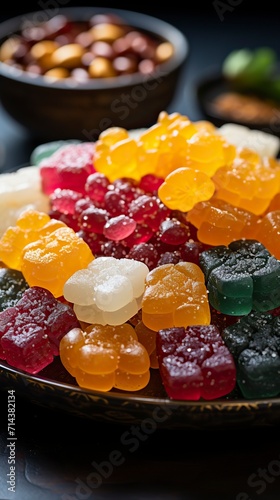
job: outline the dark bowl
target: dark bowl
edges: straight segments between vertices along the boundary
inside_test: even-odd
[[[178,86],[180,75],[189,55],[189,44],[184,35],[175,27],[159,19],[141,13],[118,9],[86,7],[60,8],[59,13],[74,21],[86,21],[94,14],[107,13],[119,15],[129,26],[147,34],[155,35],[159,40],[172,42],[174,53],[170,59],[157,67],[156,71],[147,75],[137,73],[109,78],[94,78],[85,83],[74,84],[63,80],[49,83],[43,76],[32,76],[27,72],[0,62],[0,98],[3,106],[10,116],[37,138],[44,141],[62,139],[95,140],[101,131],[115,125],[129,129],[147,127],[155,123],[160,112],[166,109],[171,102]],[[0,24],[0,44],[13,34],[20,32],[23,22],[33,23],[42,18],[50,19],[49,11],[39,11],[12,18]]]

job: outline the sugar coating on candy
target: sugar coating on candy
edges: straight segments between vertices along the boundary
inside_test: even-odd
[[[172,399],[183,400],[198,400],[202,398],[206,400],[213,400],[224,396],[228,394],[234,389],[236,382],[236,369],[233,357],[229,350],[226,346],[219,331],[215,325],[198,325],[185,328],[181,327],[162,329],[157,332],[156,344],[160,373],[164,387],[168,395]]]
[[[163,328],[170,328],[176,326],[202,325],[210,323],[210,311],[204,275],[198,265],[188,262],[180,262],[177,264],[166,264],[158,267],[149,272],[146,278],[145,289],[142,301],[142,319],[144,324],[149,328],[156,331]]]
[[[50,209],[51,213],[56,212],[60,212],[66,214],[71,214],[71,215],[75,213],[75,207],[77,202],[84,199],[82,194],[72,189],[63,189],[57,188],[51,193],[49,197],[50,203]]]
[[[150,362],[149,355],[145,347],[139,342],[133,327],[128,324],[124,324],[116,326],[96,324],[89,326],[83,331],[79,328],[75,328],[68,333],[61,339],[60,346],[60,355],[62,363],[72,376],[76,378],[78,385],[87,389],[97,390],[105,392],[115,388],[128,391],[136,391],[145,387],[148,383],[150,379]]]
[[[32,152],[30,158],[32,165],[36,165],[39,166],[43,159],[44,159],[49,157],[61,148],[62,148],[69,144],[78,144],[82,142],[81,140],[71,139],[67,140],[66,139],[62,140],[56,140],[38,145],[35,148]]]
[[[240,316],[248,314],[252,309],[263,312],[268,311],[280,305],[280,262],[259,242],[255,240],[237,240],[226,246],[221,245],[204,251],[200,254],[200,266],[205,275],[207,289],[209,293],[209,301],[213,308],[225,314]]]
[[[9,365],[32,374],[36,374],[52,362],[55,356],[59,355],[59,343],[62,337],[70,330],[80,326],[75,314],[70,306],[57,300],[48,290],[38,287],[33,287],[26,290],[15,306],[6,309],[0,313],[0,341],[1,349],[0,354],[6,361]]]
[[[5,268],[0,268],[0,312],[10,307],[14,306],[19,301],[23,294],[29,287],[21,272],[13,269]]]
[[[92,142],[84,142],[76,144],[67,144],[56,151],[50,156],[42,160],[39,165],[39,171],[41,179],[43,193],[50,195],[56,188],[65,189],[72,189],[85,194],[85,184],[88,176],[96,170],[93,165],[94,143]]]
[[[42,192],[41,185],[41,181],[38,167],[31,166],[21,168],[15,172],[1,174],[0,191],[0,211],[1,215],[0,220],[0,238],[8,226],[13,226],[20,215],[26,210],[33,209],[43,212],[48,212],[49,208],[49,198]]]
[[[144,290],[145,282],[149,269],[144,263],[131,259],[119,259],[112,257],[98,257],[88,265],[86,269],[81,269],[68,278],[64,285],[63,292],[64,297],[70,302],[74,304],[74,310],[79,320],[89,323],[98,323],[104,325],[120,325],[128,320],[137,313],[141,306],[141,301]]]
[[[254,311],[238,320],[235,324],[227,326],[222,333],[223,338],[228,348],[232,354],[235,360],[237,372],[237,383],[244,397],[249,399],[256,398],[274,397],[279,395],[280,391],[280,317]]]

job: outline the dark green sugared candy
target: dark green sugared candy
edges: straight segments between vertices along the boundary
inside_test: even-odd
[[[222,335],[225,343],[235,360],[237,372],[237,383],[244,397],[248,399],[256,398],[275,397],[280,394],[280,317],[266,313],[252,312],[248,315],[243,317],[234,324],[227,327],[223,330]]]
[[[20,271],[7,268],[0,268],[0,313],[9,307],[13,307],[21,298],[25,290],[29,288],[28,284]]]
[[[253,310],[264,312],[274,309],[280,305],[280,263],[260,242],[253,240],[242,240],[232,242],[227,246],[218,246],[200,253],[200,265],[205,275],[207,289],[209,294],[209,301],[213,308],[225,314],[239,316],[246,315]]]

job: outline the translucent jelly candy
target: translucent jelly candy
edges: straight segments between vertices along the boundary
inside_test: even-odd
[[[56,188],[65,189],[72,189],[78,192],[85,194],[85,185],[87,177],[96,170],[93,165],[94,143],[90,142],[83,142],[76,144],[67,144],[57,150],[50,156],[42,160],[39,165],[39,169],[41,180],[43,193],[50,195]]]
[[[203,172],[190,168],[182,167],[175,170],[168,175],[158,189],[158,195],[160,199],[168,208],[185,212],[192,209],[194,205],[198,202],[210,199],[215,191],[215,185],[208,175]]]
[[[280,192],[278,192],[272,199],[264,215],[270,212],[276,211],[280,210]]]
[[[145,289],[142,301],[142,320],[146,327],[156,331],[163,328],[170,328],[176,326],[185,326],[200,324],[210,324],[210,312],[207,293],[204,276],[200,268],[196,264],[184,262],[180,262],[177,264],[165,264],[150,271],[146,278],[146,282]]]
[[[13,269],[5,268],[0,268],[0,311],[4,310],[15,305],[19,301],[23,294],[29,287],[21,272]]]
[[[249,399],[256,398],[274,397],[280,394],[280,380],[279,376],[280,370],[280,317],[253,311],[249,315],[243,317],[236,323],[225,328],[222,333],[223,338],[230,351],[234,357],[237,369],[237,383],[244,397]]]
[[[256,239],[266,246],[267,249],[278,259],[280,259],[280,209],[278,210],[272,211],[263,216],[256,227],[255,236]]]
[[[221,245],[205,251],[200,254],[200,265],[205,275],[207,289],[209,293],[209,301],[213,308],[225,314],[239,316],[247,314],[253,309],[261,312],[268,311],[280,305],[280,262],[274,257],[268,251],[260,242],[253,240],[238,240],[229,244],[228,247]]]
[[[216,130],[212,132],[204,130],[200,130],[191,137],[187,144],[186,160],[183,164],[195,170],[203,172],[209,177],[213,176],[218,169],[229,163],[234,159],[236,152],[236,148],[228,143],[221,135],[217,134]]]
[[[104,223],[103,232],[104,236],[110,240],[119,241],[124,239],[128,237],[135,231],[136,227],[136,221],[130,217],[123,214],[109,219]]]
[[[216,192],[215,196],[243,209],[251,212],[257,215],[263,214],[269,205],[274,196],[279,192],[280,186],[280,164],[274,159],[267,160],[254,155],[250,152],[246,155],[239,154],[230,165],[223,166],[214,174],[213,179],[216,186]]]
[[[158,117],[157,123],[159,126],[160,133],[156,132],[156,137],[157,143],[149,145],[152,147],[158,146],[162,140],[162,133],[165,135],[170,135],[174,132],[178,133],[187,140],[191,138],[200,128],[200,123],[192,123],[188,117],[176,112],[169,114],[165,111],[161,111]],[[149,130],[153,130],[152,126]],[[145,134],[146,139],[148,134]]]
[[[111,182],[120,177],[130,177],[138,180],[145,175],[154,174],[160,177],[164,178],[173,171],[183,166],[206,172],[209,177],[220,167],[228,163],[234,157],[235,147],[228,144],[222,136],[217,134],[214,126],[198,123],[192,123],[188,117],[175,113],[169,115],[165,112],[161,112],[155,125],[132,136],[126,130],[116,127],[112,127],[101,133],[95,145],[94,164],[97,171],[105,174]]]
[[[243,238],[251,239],[256,237],[257,225],[259,220],[258,216],[246,210],[237,207],[223,200],[213,197],[209,200],[198,203],[187,213],[187,220],[197,228],[197,237],[199,241],[209,245],[227,245],[231,242]]]
[[[183,400],[198,400],[202,398],[206,400],[213,400],[224,396],[228,394],[234,389],[236,382],[236,369],[233,357],[226,346],[218,329],[212,325],[198,325],[185,328],[181,327],[160,330],[157,334],[156,342],[160,373],[164,387],[168,395],[172,399]]]
[[[98,323],[102,325],[120,325],[128,320],[137,313],[141,306],[141,301],[144,290],[145,282],[149,269],[144,263],[129,259],[117,259],[113,257],[98,257],[88,265],[86,269],[81,269],[68,278],[64,285],[63,292],[65,299],[74,304],[74,310],[79,320],[89,323]]]
[[[60,355],[62,363],[66,369],[76,380],[79,386],[88,389],[103,391],[105,392],[115,388],[128,391],[136,391],[145,387],[148,383],[150,379],[150,363],[149,356],[145,348],[138,340],[134,329],[131,325],[127,324],[116,326],[103,326],[98,324],[89,326],[83,331],[79,328],[74,329],[68,333],[61,339],[60,346]]]
[[[2,357],[10,365],[31,374],[35,374],[51,363],[55,356],[59,355],[59,343],[62,337],[70,330],[79,327],[79,323],[71,307],[55,299],[52,294],[48,290],[37,287],[33,287],[26,290],[15,306],[6,309],[0,313],[0,342],[2,350],[0,353]]]
[[[111,182],[117,179],[121,176],[134,178],[138,179],[140,177],[140,173],[138,173],[138,160],[137,155],[138,151],[136,139],[129,137],[127,132],[125,133],[126,137],[119,140],[121,134],[117,134],[116,138],[116,142],[114,142],[115,136],[115,131],[114,129],[113,134],[114,137],[108,141],[108,136],[109,132],[101,133],[96,144],[94,160],[96,170],[107,176]]]
[[[31,209],[23,212],[16,221],[15,225],[7,228],[0,240],[0,260],[9,267],[21,271],[22,262],[21,259],[23,250],[26,245],[38,239],[39,235],[47,235],[58,228],[66,226],[63,222],[57,221],[50,218],[46,213]]]
[[[94,258],[91,249],[84,240],[77,235],[73,229],[66,226],[57,229],[49,234],[40,235],[37,240],[25,246],[22,252],[22,263],[21,270],[26,280],[30,286],[39,286],[48,289],[55,297],[59,297],[63,295],[63,288],[66,281],[77,271],[87,266]]]

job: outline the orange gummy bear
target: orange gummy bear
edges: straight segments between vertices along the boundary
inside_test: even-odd
[[[203,129],[194,134],[187,144],[187,151],[185,165],[191,168],[199,170],[211,177],[220,168],[232,162],[236,154],[236,150],[235,146],[228,144],[226,140],[220,135],[215,132],[207,132]]]
[[[232,205],[220,199],[214,197],[208,201],[197,203],[192,210],[187,213],[186,218],[190,223],[198,229],[197,234],[198,241],[210,245],[227,245],[231,242],[242,238],[255,239],[259,217],[252,213]]]
[[[60,227],[49,234],[39,234],[37,240],[30,243],[23,248],[21,260],[22,261],[21,270],[29,286],[37,286],[45,288],[52,292],[55,297],[59,297],[63,295],[63,290],[65,283],[75,272],[84,268],[94,259],[91,249],[85,241],[72,229],[66,226]]]
[[[115,387],[121,390],[136,391],[145,387],[148,383],[150,379],[150,361],[148,353],[145,347],[139,342],[134,329],[131,325],[126,323],[119,326],[103,326],[98,324],[89,326],[83,331],[78,328],[73,329],[64,336],[60,343],[60,356],[62,363],[66,369],[76,380],[79,386],[88,389],[97,390],[105,392],[110,390]]]
[[[179,210],[183,212],[186,212],[192,209],[196,203],[209,199],[213,196],[215,189],[215,185],[208,175],[203,172],[186,167],[182,167],[175,170],[168,175],[158,189],[158,195],[161,201],[169,208],[173,210]]]
[[[157,267],[150,272],[146,278],[145,290],[142,301],[142,320],[145,326],[154,331],[175,326],[206,325],[210,324],[210,311],[204,274],[197,264],[185,262],[180,262],[177,264],[168,264]]]
[[[256,154],[241,154],[235,158],[231,165],[222,167],[214,174],[213,179],[216,185],[216,197],[224,200],[234,205],[249,211],[257,215],[263,214],[267,209],[271,201],[279,191],[280,187],[280,165],[275,161],[268,161],[259,157],[259,161],[256,163]]]
[[[51,218],[46,213],[37,211],[32,209],[23,212],[21,216],[17,220],[15,226],[9,226],[0,239],[0,260],[7,266],[13,269],[21,271],[21,267],[22,263],[21,260],[23,248],[28,244],[36,240],[41,235],[47,235],[60,227],[65,227],[66,225],[62,222]]]

